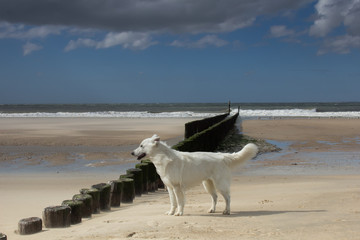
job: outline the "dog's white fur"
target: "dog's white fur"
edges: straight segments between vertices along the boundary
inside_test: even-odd
[[[166,143],[162,142],[158,136],[154,135],[153,137],[143,140],[139,147],[132,152],[132,155],[137,156],[139,160],[146,156],[153,162],[162,180],[167,187],[170,199],[171,207],[167,214],[179,216],[183,215],[185,200],[184,192],[187,189],[202,182],[206,190],[212,196],[212,205],[208,213],[214,213],[217,201],[217,191],[219,191],[224,198],[227,205],[222,213],[226,215],[230,214],[230,196],[231,168],[246,161],[251,159],[256,156],[258,149],[256,145],[251,143],[246,145],[241,151],[234,153],[191,152],[181,152],[170,148]]]

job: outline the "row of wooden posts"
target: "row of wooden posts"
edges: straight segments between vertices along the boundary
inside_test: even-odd
[[[127,170],[126,174],[120,175],[119,179],[110,181],[107,183],[101,183],[93,185],[89,188],[80,189],[80,193],[73,196],[72,200],[64,200],[61,205],[48,207],[44,208],[42,219],[37,217],[26,218],[19,221],[18,226],[18,230],[19,234],[24,235],[36,233],[42,231],[43,222],[46,228],[55,228],[68,227],[72,224],[76,224],[81,222],[82,218],[90,218],[94,214],[100,213],[100,211],[110,211],[112,207],[120,207],[120,203],[132,203],[135,197],[138,197],[149,192],[154,192],[160,188],[164,188],[164,185],[156,171],[155,165],[148,160],[144,160],[133,168]]]

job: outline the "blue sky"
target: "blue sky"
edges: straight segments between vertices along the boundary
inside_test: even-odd
[[[94,103],[165,102],[267,102],[360,101],[360,0],[251,0],[224,0],[220,1],[208,0],[145,0],[74,0],[70,1],[52,0],[0,0],[0,104],[37,103]]]

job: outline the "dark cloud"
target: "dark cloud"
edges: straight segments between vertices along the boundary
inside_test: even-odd
[[[73,0],[69,1],[59,0],[37,0],[33,1],[25,0],[0,0],[0,21],[30,25],[56,25],[92,29],[99,29],[116,32],[133,31],[139,32],[146,31],[162,31],[196,33],[216,33],[233,31],[251,25],[258,16],[273,14],[294,10],[313,0],[254,0],[250,1],[246,0],[179,0],[175,1],[157,0]]]
[[[24,39],[28,41],[38,38],[44,38],[50,35],[59,35],[65,31],[83,37],[70,41],[65,48],[66,52],[81,47],[105,48],[120,45],[125,48],[141,50],[159,43],[151,38],[165,32],[185,34],[204,34],[203,38],[195,42],[174,40],[171,46],[194,48],[208,46],[224,46],[228,43],[215,34],[230,32],[253,25],[257,18],[261,16],[284,16],[293,14],[300,8],[306,6],[310,3],[314,3],[315,18],[313,24],[305,30],[310,36],[323,39],[318,54],[323,54],[330,51],[338,53],[347,53],[354,48],[359,48],[360,24],[360,0],[354,0],[198,0],[75,0],[0,0],[0,39],[7,38]],[[270,28],[270,37],[297,42],[296,36],[302,34],[284,25],[275,25]],[[84,32],[101,32],[107,35],[103,39],[84,37]],[[344,28],[347,33],[343,35],[333,34],[339,28]]]
[[[351,48],[360,48],[360,0],[319,0],[315,6],[317,13],[317,18],[314,22],[309,31],[310,36],[319,37],[326,37],[318,52],[319,56],[328,52],[333,52],[343,54],[349,53]],[[345,27],[346,33],[345,35],[333,37],[327,37],[331,33],[335,31],[338,27]]]

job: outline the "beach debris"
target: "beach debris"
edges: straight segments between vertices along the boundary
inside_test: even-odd
[[[273,203],[273,201],[265,199],[266,200],[263,200],[257,203],[262,204],[266,204]]]
[[[133,237],[136,233],[137,232],[133,232],[131,233],[130,233],[125,237],[129,238]]]
[[[46,228],[62,228],[69,227],[71,223],[71,208],[68,206],[51,206],[46,208],[45,208],[43,212],[43,218],[44,224]]]
[[[18,224],[18,232],[20,235],[24,235],[33,234],[42,231],[42,219],[37,217],[31,217],[29,218],[25,218],[20,220]],[[2,239],[1,237],[1,233],[0,235],[0,239]]]

